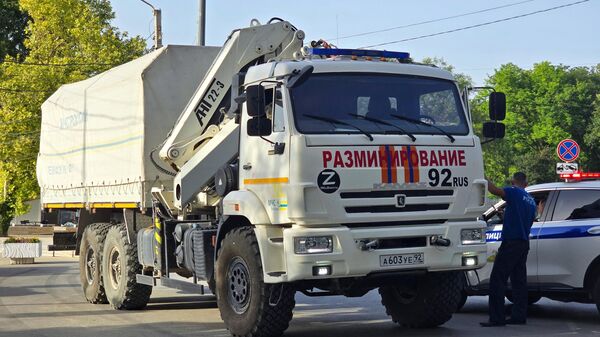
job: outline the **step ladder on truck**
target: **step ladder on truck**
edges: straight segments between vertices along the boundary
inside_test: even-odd
[[[85,81],[64,86],[44,103],[40,153],[37,168],[45,213],[61,207],[79,211],[78,250],[82,285],[86,299],[92,303],[108,303],[116,309],[139,309],[145,307],[155,284],[202,293],[207,285],[216,296],[221,316],[233,336],[278,336],[288,328],[298,291],[310,296],[342,295],[356,297],[378,288],[387,313],[402,326],[417,327],[439,326],[450,319],[462,295],[461,272],[482,267],[486,262],[485,223],[476,219],[485,209],[486,194],[480,138],[475,135],[465,93],[461,94],[452,74],[437,67],[413,63],[407,53],[383,51],[326,48],[318,41],[311,48],[303,46],[304,33],[288,22],[274,18],[263,26],[254,19],[250,27],[234,30],[222,48],[169,46]],[[490,97],[490,122],[484,123],[483,135],[489,139],[503,137],[504,94],[494,92]]]

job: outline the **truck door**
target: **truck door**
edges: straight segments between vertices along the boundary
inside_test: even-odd
[[[242,118],[240,145],[240,189],[244,189],[252,192],[260,199],[268,214],[272,223],[282,223],[287,222],[287,191],[289,180],[289,127],[286,105],[286,91],[272,86],[265,88],[265,101],[267,118],[271,120],[272,130],[271,134],[263,137],[253,136],[248,136],[246,123],[248,116]]]
[[[557,192],[558,196],[552,211],[547,220],[543,225],[538,237],[538,266],[540,283],[557,287],[582,287],[586,270],[593,259],[600,253],[598,236],[594,234],[594,228],[600,229],[600,190],[592,189],[566,189]]]

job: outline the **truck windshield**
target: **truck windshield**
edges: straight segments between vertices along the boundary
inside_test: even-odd
[[[300,132],[308,134],[359,133],[358,127],[366,132],[373,134],[441,134],[466,135],[469,131],[457,87],[452,81],[442,79],[400,75],[376,74],[340,74],[329,73],[325,74],[314,74],[305,82],[291,90],[291,97],[296,127]],[[341,123],[337,124],[309,117],[312,116],[322,116],[356,126],[351,128]],[[426,123],[414,123],[415,119]]]

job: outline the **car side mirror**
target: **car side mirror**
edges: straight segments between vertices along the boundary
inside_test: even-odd
[[[505,126],[503,123],[492,121],[494,122],[487,122],[483,123],[483,135],[485,138],[496,139],[500,139],[504,138],[505,134]]]
[[[271,120],[267,118],[264,114],[263,116],[257,116],[259,117],[250,118],[247,122],[247,134],[250,136],[267,136],[272,133],[272,129]]]
[[[500,92],[492,92],[489,97],[489,116],[491,120],[497,121],[501,121],[505,119],[506,113],[506,97],[504,93]]]
[[[253,85],[246,88],[246,102],[248,114],[251,117],[265,116],[265,91],[263,85]]]

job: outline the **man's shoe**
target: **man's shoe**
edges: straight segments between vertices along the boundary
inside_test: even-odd
[[[526,320],[515,320],[511,318],[506,320],[506,324],[515,325],[526,325]]]
[[[505,323],[501,323],[497,322],[488,321],[486,322],[480,322],[480,325],[483,327],[496,327],[505,326]]]

